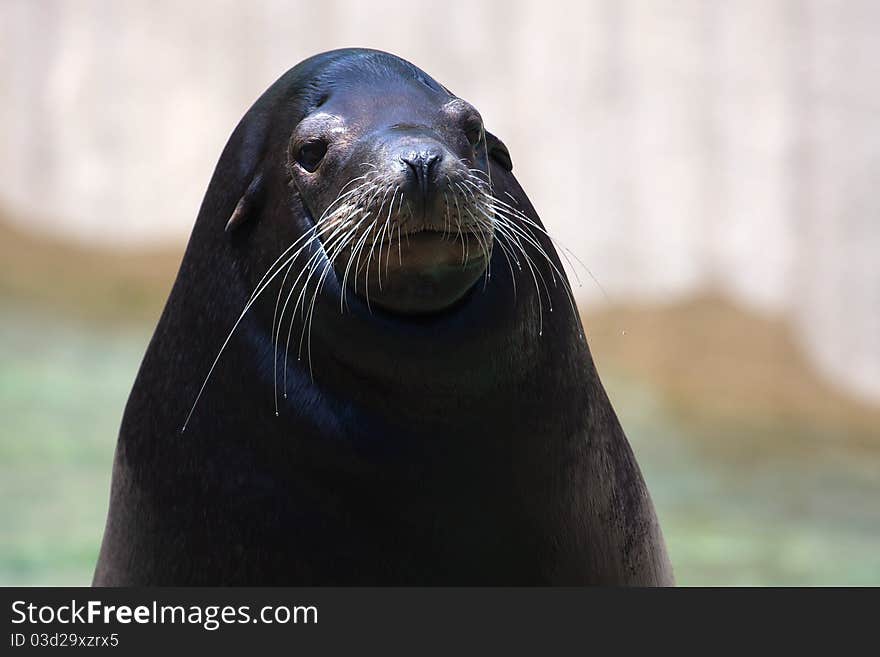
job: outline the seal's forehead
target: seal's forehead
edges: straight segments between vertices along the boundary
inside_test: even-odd
[[[439,93],[449,93],[446,89],[425,72],[409,62],[393,55],[377,51],[358,51],[350,55],[330,62],[320,71],[318,76],[322,82],[338,86],[365,84],[377,87],[399,85],[418,85]]]
[[[435,114],[452,99],[445,91],[436,91],[414,81],[400,80],[351,80],[334,86],[328,90],[327,99],[321,109],[326,112],[333,112],[352,119],[360,117],[424,115],[426,118]]]
[[[317,86],[321,88],[323,101],[320,110],[341,114],[349,118],[376,116],[379,109],[381,115],[435,112],[454,97],[439,83],[409,62],[388,54],[371,51],[330,63],[318,76]]]

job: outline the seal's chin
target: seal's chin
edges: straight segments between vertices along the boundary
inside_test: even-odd
[[[470,234],[461,236],[429,230],[425,230],[381,243],[366,260],[362,257],[357,273],[350,266],[346,277],[347,257],[336,258],[334,263],[339,277],[346,281],[347,287],[372,305],[393,313],[408,315],[429,314],[444,311],[463,298],[481,277],[485,274],[489,259],[486,246],[491,250],[491,236]]]

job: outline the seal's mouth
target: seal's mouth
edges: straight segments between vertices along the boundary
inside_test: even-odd
[[[368,240],[368,244],[380,247],[403,244],[416,240],[431,242],[438,240],[449,244],[458,249],[462,254],[462,259],[466,260],[471,246],[486,250],[491,250],[492,231],[483,227],[461,226],[463,227],[421,226],[413,228],[404,228],[393,235],[381,235]]]
[[[470,229],[454,233],[444,230],[420,229],[391,237],[374,240],[360,259],[354,252],[342,253],[333,262],[346,287],[365,300],[369,304],[398,314],[427,314],[445,310],[464,297],[485,272],[491,255],[492,233]]]
[[[378,175],[363,177],[368,181],[351,193],[345,191],[316,224],[326,254],[342,284],[343,303],[347,292],[363,298],[371,309],[375,306],[398,314],[426,314],[446,310],[463,298],[487,270],[495,239],[493,218],[495,212],[486,182],[476,175],[461,171],[447,177],[446,184],[434,192],[431,203],[414,203],[395,178],[386,180]]]

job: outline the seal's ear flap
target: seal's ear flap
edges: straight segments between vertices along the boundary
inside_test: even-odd
[[[257,171],[254,175],[246,190],[236,205],[234,210],[227,222],[225,228],[225,232],[230,232],[244,223],[247,219],[258,211],[262,201],[263,192],[264,186],[263,181],[264,179],[261,171]]]
[[[487,149],[489,157],[506,170],[511,172],[513,167],[510,154],[507,148],[502,141],[492,134],[487,131],[485,133],[487,145]]]
[[[234,172],[234,184],[227,177],[220,183],[227,187],[233,184],[239,189],[247,181],[247,186],[228,219],[224,230],[229,233],[257,215],[261,209],[266,181],[263,172],[267,165],[267,155],[266,150],[272,126],[273,108],[277,100],[276,96],[267,91],[254,105],[239,122],[225,149],[218,167],[228,174]]]

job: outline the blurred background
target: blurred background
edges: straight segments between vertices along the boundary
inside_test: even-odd
[[[102,534],[116,434],[131,383],[168,293],[205,188],[226,140],[245,109],[284,71],[312,53],[345,46],[379,47],[408,59],[479,108],[489,128],[510,146],[516,174],[547,225],[593,272],[576,291],[594,356],[652,492],[680,585],[880,585],[880,41],[880,4],[874,0],[627,0],[390,2],[325,1],[0,0],[0,541],[0,584],[88,584]]]

